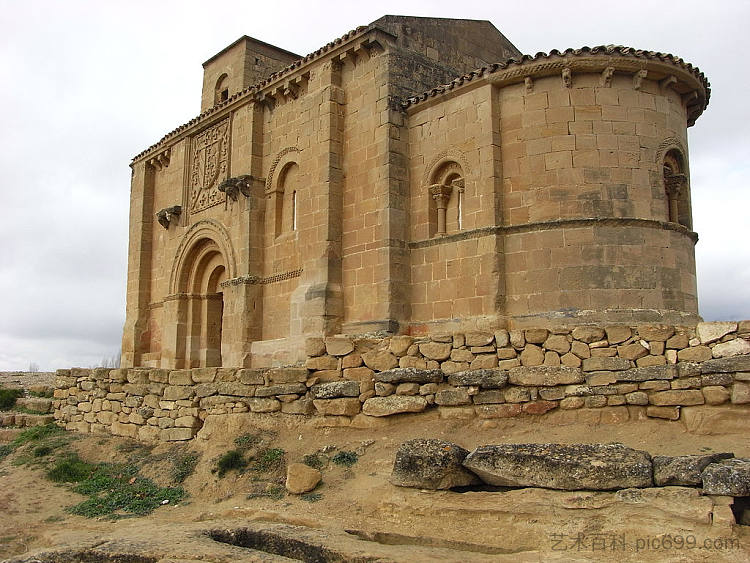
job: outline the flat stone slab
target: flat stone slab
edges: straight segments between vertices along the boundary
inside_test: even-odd
[[[654,471],[654,482],[656,486],[702,486],[701,472],[710,464],[735,457],[733,453],[713,453],[715,454],[672,456],[654,456],[652,460]]]
[[[742,356],[735,356],[708,360],[700,364],[700,370],[702,374],[721,373],[744,372],[750,371],[750,355],[746,355]]]
[[[513,487],[536,487],[566,490],[613,490],[636,487],[649,487],[653,485],[651,459],[648,453],[632,449],[620,444],[510,444],[478,447],[464,459],[463,465],[481,478],[483,482],[491,485]]]
[[[392,484],[403,487],[410,487],[435,490],[479,484],[480,480],[474,474],[463,467],[462,463],[469,452],[460,446],[443,440],[418,438],[403,443],[397,451],[390,480]]]
[[[313,385],[310,390],[314,399],[326,399],[344,397],[358,397],[360,393],[360,384],[356,381],[337,381]]]
[[[582,383],[585,381],[585,377],[579,368],[563,367],[533,366],[528,367],[525,366],[521,367],[512,368],[509,373],[509,382],[514,385],[533,386],[551,386]]]
[[[396,368],[373,374],[377,382],[392,383],[418,383],[422,384],[427,383],[439,383],[443,381],[443,372],[440,370],[431,370],[412,368]]]
[[[750,496],[750,459],[738,458],[721,461],[718,463],[713,463],[708,465],[701,474],[704,494],[711,495],[740,496]]]
[[[396,414],[416,412],[421,412],[425,410],[427,406],[427,402],[425,398],[416,396],[408,396],[392,395],[383,397],[374,397],[366,400],[362,406],[362,411],[364,415],[379,417],[388,416]]]
[[[452,374],[448,377],[448,381],[451,385],[458,386],[478,386],[485,389],[498,389],[504,387],[508,381],[508,372],[500,369],[482,369],[471,371],[464,371]]]

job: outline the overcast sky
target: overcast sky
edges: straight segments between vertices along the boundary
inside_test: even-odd
[[[130,158],[200,112],[202,62],[244,34],[304,55],[359,25],[365,25],[385,14],[484,19],[491,21],[524,53],[616,43],[675,54],[701,68],[712,85],[710,106],[689,133],[694,226],[700,237],[697,247],[700,311],[706,320],[750,318],[750,193],[746,186],[750,171],[747,42],[750,1],[595,2],[591,1],[383,1],[376,3],[295,1],[78,1],[0,0],[0,194],[0,370],[24,370],[32,361],[45,370],[75,366],[91,366],[118,352],[124,322]]]

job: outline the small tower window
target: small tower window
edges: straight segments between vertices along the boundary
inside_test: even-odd
[[[673,149],[665,154],[663,165],[663,172],[664,186],[667,198],[667,211],[668,221],[679,224],[692,229],[688,179],[685,168],[683,155],[677,150]]]
[[[226,73],[223,73],[219,78],[216,83],[215,87],[214,100],[214,105],[219,104],[228,100],[229,96],[228,81],[228,77]]]

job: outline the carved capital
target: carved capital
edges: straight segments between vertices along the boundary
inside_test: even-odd
[[[633,75],[633,88],[638,91],[642,85],[642,80],[647,77],[648,71],[643,68]]]
[[[660,91],[663,93],[674,84],[677,82],[677,78],[673,75],[671,75],[659,81],[660,87]]]
[[[666,192],[670,198],[678,198],[681,194],[683,189],[687,183],[687,178],[685,174],[673,174],[665,173],[664,179]]]
[[[156,213],[157,220],[161,224],[164,229],[168,229],[170,224],[173,220],[175,221],[180,217],[182,210],[182,206],[176,205],[166,208],[165,208]]]
[[[612,80],[615,70],[615,68],[611,66],[607,66],[602,72],[600,79],[600,85],[603,87],[611,87]]]
[[[451,185],[436,184],[429,187],[429,192],[432,197],[436,202],[438,208],[443,209],[446,207],[453,189]]]

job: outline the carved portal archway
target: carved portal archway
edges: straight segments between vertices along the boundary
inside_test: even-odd
[[[175,367],[182,368],[222,366],[222,355],[224,315],[224,301],[222,283],[228,276],[227,260],[225,254],[217,241],[203,232],[203,236],[194,238],[180,258],[180,263],[175,276],[176,289],[174,297],[177,301],[175,325],[179,328],[176,336]]]

